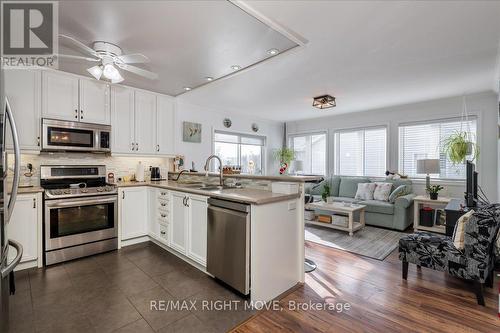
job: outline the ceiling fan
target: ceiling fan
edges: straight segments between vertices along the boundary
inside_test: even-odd
[[[116,67],[153,80],[158,79],[158,74],[129,64],[134,63],[146,63],[150,61],[145,55],[138,53],[123,55],[120,47],[114,44],[102,41],[96,41],[92,44],[92,48],[72,37],[60,34],[59,37],[69,42],[81,52],[88,54],[89,57],[62,54],[58,54],[57,57],[64,58],[88,61],[98,63],[94,66],[86,69],[92,76],[98,80],[103,76],[108,79],[113,83],[121,83],[124,79]]]

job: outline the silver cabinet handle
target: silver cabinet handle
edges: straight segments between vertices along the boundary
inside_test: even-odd
[[[8,244],[16,249],[17,253],[16,257],[14,258],[12,262],[3,269],[1,270],[0,277],[4,278],[13,271],[13,270],[19,263],[22,257],[23,253],[23,248],[21,244],[16,241],[8,239]]]
[[[134,151],[134,144],[132,141],[131,146],[131,150]]]
[[[139,143],[136,143],[136,151],[139,151]]]
[[[163,195],[167,195],[167,192],[161,192],[160,191],[161,195],[165,196]]]
[[[166,203],[161,203],[161,206],[165,207],[166,205]]]
[[[165,214],[161,214],[159,215],[163,218],[167,217],[167,215]]]
[[[163,235],[165,235],[167,233],[164,231],[159,232]]]
[[[41,147],[40,146],[40,136],[38,136],[37,139],[37,146]]]
[[[123,190],[122,195],[122,199],[125,199],[125,193]]]
[[[33,208],[36,208],[36,198],[33,198]]]
[[[7,221],[10,219],[17,197],[19,183],[20,169],[20,154],[19,139],[16,124],[12,112],[8,98],[5,98],[5,106],[6,114],[10,124],[13,140],[14,151],[15,159],[14,169],[13,182],[11,193],[6,209],[6,213]],[[7,168],[7,154],[4,154],[5,158],[4,168]],[[4,128],[3,133],[5,133],[6,122],[4,122]]]
[[[75,119],[78,119],[78,111],[79,110],[75,109]]]
[[[83,110],[80,110],[80,119],[83,119]]]
[[[189,207],[189,197],[186,196],[186,205],[185,203],[186,207]]]

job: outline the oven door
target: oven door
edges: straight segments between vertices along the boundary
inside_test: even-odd
[[[82,244],[117,237],[117,195],[111,195],[107,196],[102,196],[86,198],[47,200],[45,202],[45,250],[48,251]]]

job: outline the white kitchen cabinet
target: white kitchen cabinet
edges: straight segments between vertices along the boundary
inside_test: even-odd
[[[187,255],[190,258],[204,266],[206,266],[207,247],[207,210],[208,206],[206,197],[194,195],[189,195],[189,199],[187,200],[188,210],[188,220]]]
[[[10,221],[7,227],[8,237],[19,242],[23,247],[23,255],[20,263],[34,262],[28,267],[37,266],[37,261],[40,267],[42,262],[41,243],[41,233],[42,213],[41,194],[37,193],[33,194],[24,194],[18,195]],[[9,260],[12,260],[16,254],[16,250],[12,249],[9,252]],[[20,266],[20,268],[28,268],[26,267]]]
[[[46,118],[102,124],[110,125],[110,89],[109,84],[95,80],[85,78],[81,78],[75,75],[57,71],[49,71],[47,70],[42,72],[42,116]]]
[[[156,115],[157,115],[156,108],[156,95],[152,93],[137,90],[135,93],[135,133],[136,151],[140,154],[156,154],[157,150],[156,123],[157,122]]]
[[[120,216],[119,214],[120,237],[121,241],[148,235],[148,219],[149,215],[148,198],[148,187],[127,187],[119,189],[119,202]]]
[[[175,155],[174,138],[174,100],[171,96],[157,95],[157,120],[156,124],[157,128],[157,153],[161,155]]]
[[[206,266],[207,236],[207,197],[179,192],[172,192],[171,201],[170,246],[174,249],[202,265]]]
[[[110,86],[94,79],[80,79],[79,84],[80,91],[79,92],[80,121],[90,123],[104,124],[109,125],[110,123]]]
[[[24,151],[40,151],[40,124],[41,102],[41,74],[40,70],[23,69],[8,69],[4,71],[5,75],[5,93],[9,100],[17,127],[19,139],[20,149]],[[13,149],[12,140],[9,128],[6,138],[6,143],[7,149]]]
[[[42,116],[46,118],[74,121],[79,121],[79,78],[73,75],[61,72],[51,71],[43,71],[42,76]]]
[[[135,134],[134,105],[134,89],[127,87],[118,85],[114,85],[111,89],[111,105],[112,127],[112,153],[133,153],[134,151]]]
[[[170,246],[174,249],[183,254],[186,254],[187,232],[187,223],[188,213],[186,204],[187,196],[185,193],[177,192],[171,192],[171,208],[170,239]]]

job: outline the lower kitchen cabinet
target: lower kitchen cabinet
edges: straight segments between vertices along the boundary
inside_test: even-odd
[[[37,266],[41,267],[42,263],[42,201],[40,192],[32,194],[22,194],[18,195],[8,226],[7,234],[9,238],[19,242],[23,247],[23,255],[18,269],[22,269]],[[16,256],[16,252],[12,247],[9,251],[9,260],[11,260]]]
[[[174,249],[202,265],[206,266],[207,236],[207,197],[179,192],[171,192],[171,199],[170,238],[170,246]]]
[[[127,187],[119,189],[119,205],[120,213],[119,217],[121,241],[148,235],[149,208],[148,203],[148,187]]]

